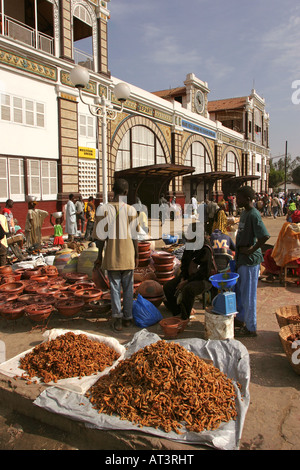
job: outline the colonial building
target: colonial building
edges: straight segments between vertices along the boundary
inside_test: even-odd
[[[70,81],[70,73],[76,63],[89,69],[90,81],[83,91],[85,101],[92,105],[97,103],[100,95],[104,95],[110,104],[118,104],[113,87],[122,80],[111,75],[108,64],[107,29],[109,25],[108,2],[100,0],[1,0],[0,23],[0,92],[1,98],[0,121],[1,140],[0,145],[0,203],[2,207],[8,197],[14,200],[14,213],[23,227],[27,211],[26,195],[36,195],[40,207],[51,212],[61,209],[71,192],[77,196],[80,192],[85,199],[92,194],[98,201],[102,200],[103,184],[101,120],[91,114],[87,105],[79,99],[78,91]],[[114,178],[119,175],[128,179],[131,188],[130,201],[134,203],[137,196],[148,206],[157,202],[161,194],[177,196],[177,201],[183,205],[195,191],[200,201],[205,197],[222,197],[228,181],[231,189],[249,179],[257,190],[267,189],[268,135],[269,118],[265,113],[265,102],[254,92],[237,108],[219,107],[208,99],[208,84],[189,73],[181,88],[151,93],[129,84],[131,94],[117,118],[108,122],[106,134],[108,191],[111,192]],[[52,230],[48,218],[44,226],[44,234],[49,234]]]

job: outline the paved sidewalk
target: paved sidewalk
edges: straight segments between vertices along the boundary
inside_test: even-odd
[[[285,288],[277,282],[267,284],[259,281],[258,292],[258,336],[254,338],[245,338],[240,341],[247,347],[250,356],[251,372],[250,394],[251,400],[244,426],[240,449],[245,450],[300,450],[299,420],[300,404],[300,377],[292,370],[284,353],[278,336],[279,328],[275,315],[276,308],[286,305],[300,303],[300,287],[291,284]],[[124,449],[193,449],[192,446],[177,445],[170,441],[149,437],[141,433],[103,432],[87,430],[81,425],[75,422],[40,409],[31,404],[44,388],[40,385],[27,385],[24,381],[11,379],[0,374],[0,449],[109,449],[113,450]],[[14,325],[0,321],[0,339],[6,343],[6,360],[34,346],[42,341],[42,332],[38,329],[34,329],[27,319],[23,318]],[[115,337],[124,345],[140,329],[134,326],[119,333],[112,332],[109,321],[105,318],[97,320],[81,318],[67,320],[54,316],[49,323],[48,328],[60,328],[77,329]],[[196,313],[186,330],[180,336],[204,338],[204,313],[201,304],[197,304]],[[271,235],[271,244],[275,243],[279,231],[284,221],[283,217],[276,220],[269,218],[264,220]],[[158,324],[148,329],[164,337]],[[169,315],[164,307],[160,307],[163,315]]]

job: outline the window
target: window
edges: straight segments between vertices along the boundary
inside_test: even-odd
[[[28,184],[28,194],[35,196],[43,200],[55,199],[57,196],[57,161],[37,160],[29,159],[27,163],[27,170],[28,174],[27,178]]]
[[[16,201],[24,201],[24,178],[23,159],[4,158],[0,158],[0,200],[3,202],[10,198]]]
[[[198,174],[212,171],[211,164],[207,151],[202,143],[196,141],[192,143],[187,152],[184,164],[187,166],[191,166],[195,167],[194,174]]]
[[[222,171],[226,171],[235,173],[236,176],[240,176],[240,170],[238,162],[236,155],[232,152],[228,152],[223,162]]]
[[[115,171],[118,171],[131,168],[131,158],[132,160],[132,167],[136,167],[166,163],[166,158],[161,144],[159,140],[152,130],[144,126],[134,126],[133,128],[129,129],[125,135],[124,135],[119,147],[115,167]]]
[[[79,132],[82,137],[94,138],[94,119],[93,117],[88,115],[80,114],[79,117]]]
[[[45,107],[44,103],[42,103],[16,96],[5,94],[1,94],[1,120],[18,124],[35,127],[45,127]]]

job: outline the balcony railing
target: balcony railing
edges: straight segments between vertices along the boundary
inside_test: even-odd
[[[93,56],[89,54],[78,49],[74,48],[74,58],[75,64],[78,64],[91,70],[94,70],[94,60]]]
[[[16,40],[42,51],[52,55],[54,54],[54,42],[53,38],[30,27],[22,23],[15,19],[9,17],[3,14],[4,18],[3,28],[0,32],[11,39]]]

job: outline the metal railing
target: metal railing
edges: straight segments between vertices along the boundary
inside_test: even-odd
[[[11,39],[16,40],[47,53],[53,55],[54,53],[54,39],[51,37],[45,34],[35,30],[35,29],[17,20],[7,16],[3,15],[4,19],[3,26],[0,32]]]
[[[74,58],[75,64],[77,64],[87,68],[91,70],[94,70],[94,60],[93,56],[89,54],[78,49],[74,48]]]

